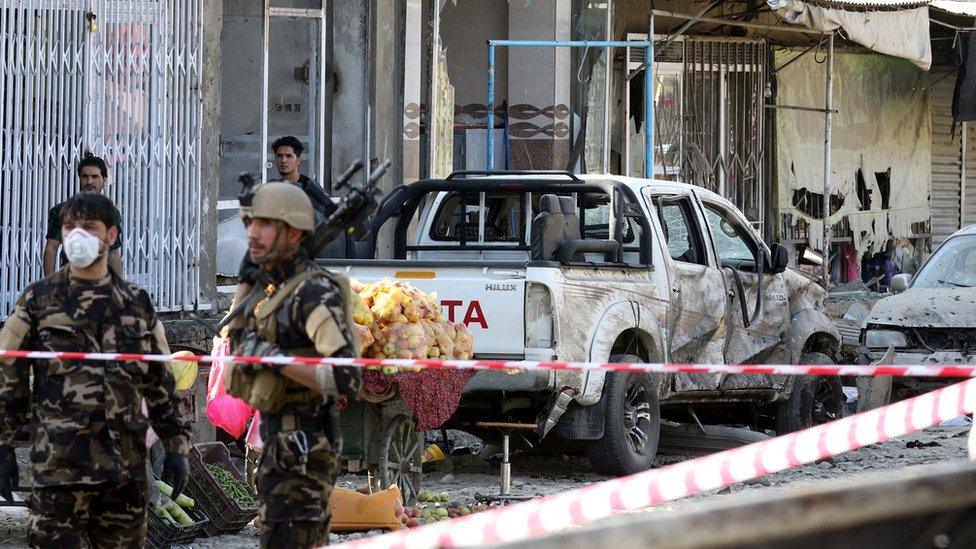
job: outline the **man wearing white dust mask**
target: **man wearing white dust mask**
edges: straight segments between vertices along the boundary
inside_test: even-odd
[[[150,424],[161,440],[166,453],[161,479],[171,486],[176,500],[187,479],[190,426],[180,413],[173,375],[168,365],[135,361],[38,360],[27,364],[5,359],[0,360],[0,496],[10,501],[18,487],[18,467],[11,444],[23,424],[31,426],[33,485],[31,500],[30,546],[38,547],[128,547],[142,547],[146,540],[148,487],[146,433]],[[169,354],[163,326],[155,314],[150,296],[144,289],[122,279],[118,272],[109,269],[109,251],[118,238],[115,208],[110,199],[96,192],[79,192],[60,208],[60,222],[68,264],[52,275],[27,286],[0,332],[0,348],[135,354]],[[144,399],[148,415],[141,410]]]

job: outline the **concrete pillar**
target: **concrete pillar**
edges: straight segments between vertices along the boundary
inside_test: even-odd
[[[569,136],[571,52],[569,48],[514,47],[509,50],[508,83],[510,148],[513,169],[565,169],[568,161],[570,143]],[[571,40],[572,0],[538,0],[531,3],[513,2],[509,4],[509,38],[513,40]]]
[[[356,159],[367,161],[366,154],[366,110],[369,103],[369,85],[368,78],[370,65],[369,22],[370,1],[355,1],[329,2],[329,24],[332,31],[332,41],[328,59],[333,85],[327,87],[329,91],[333,91],[332,96],[325,99],[329,107],[326,128],[331,128],[331,164],[329,168],[333,181]]]
[[[404,37],[403,118],[403,182],[408,183],[420,179],[421,151],[420,131],[423,76],[423,32],[423,0],[406,0],[404,27]]]
[[[387,159],[392,160],[392,166],[380,183],[383,194],[387,194],[393,187],[403,182],[404,106],[404,81],[405,39],[404,26],[407,0],[373,0],[373,58],[372,90],[373,102],[372,120],[373,128],[371,148],[374,162],[381,162]]]
[[[216,254],[217,232],[211,229],[217,226],[217,206],[220,184],[220,116],[221,94],[221,49],[222,5],[218,2],[203,2],[201,6],[202,34],[203,38],[201,91],[202,97],[201,172],[201,234],[199,266],[200,272],[200,302],[213,304],[216,300]]]

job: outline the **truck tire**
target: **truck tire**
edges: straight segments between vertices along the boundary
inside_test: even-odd
[[[603,473],[615,475],[631,474],[649,469],[653,465],[660,437],[660,409],[656,384],[653,377],[647,374],[634,372],[610,372],[606,375],[601,401],[598,405],[603,406],[605,427],[603,437],[588,444],[588,458],[593,467]],[[640,358],[633,355],[612,355],[609,362],[642,362]]]
[[[797,376],[789,398],[779,403],[776,408],[775,427],[777,434],[781,435],[800,430],[843,417],[844,397],[840,378],[836,376]],[[809,352],[801,355],[801,363],[815,365],[831,365],[835,364],[832,358],[821,352]]]

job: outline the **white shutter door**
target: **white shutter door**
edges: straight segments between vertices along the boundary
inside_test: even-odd
[[[960,227],[960,197],[962,170],[962,148],[961,144],[962,124],[957,124],[953,135],[951,107],[953,90],[955,79],[942,73],[933,72],[931,78],[934,83],[931,90],[932,130],[932,158],[930,199],[932,244],[933,248],[942,242]]]

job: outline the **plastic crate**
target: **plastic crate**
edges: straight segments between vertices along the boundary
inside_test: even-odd
[[[243,508],[223,491],[206,466],[208,464],[216,465],[228,471],[240,480],[245,481],[245,476],[232,464],[227,447],[221,443],[206,443],[198,445],[189,452],[190,472],[185,491],[210,518],[204,529],[205,535],[210,536],[239,532],[258,515],[258,506]]]
[[[168,524],[158,517],[150,510],[148,511],[147,530],[147,540],[146,547],[150,549],[164,549],[176,545],[184,545],[188,544],[198,537],[204,535],[205,527],[211,523],[206,514],[196,507],[192,509],[183,509],[189,516],[196,521],[195,524],[185,526]]]

